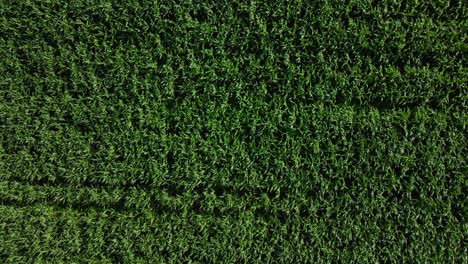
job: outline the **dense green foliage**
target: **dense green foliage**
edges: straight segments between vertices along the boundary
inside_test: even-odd
[[[466,205],[468,139],[467,2],[462,0],[352,1],[118,1],[0,0],[0,259],[2,263],[43,262],[183,262],[212,263],[277,261],[287,263],[325,262],[386,263],[417,262],[440,263],[468,263]]]

